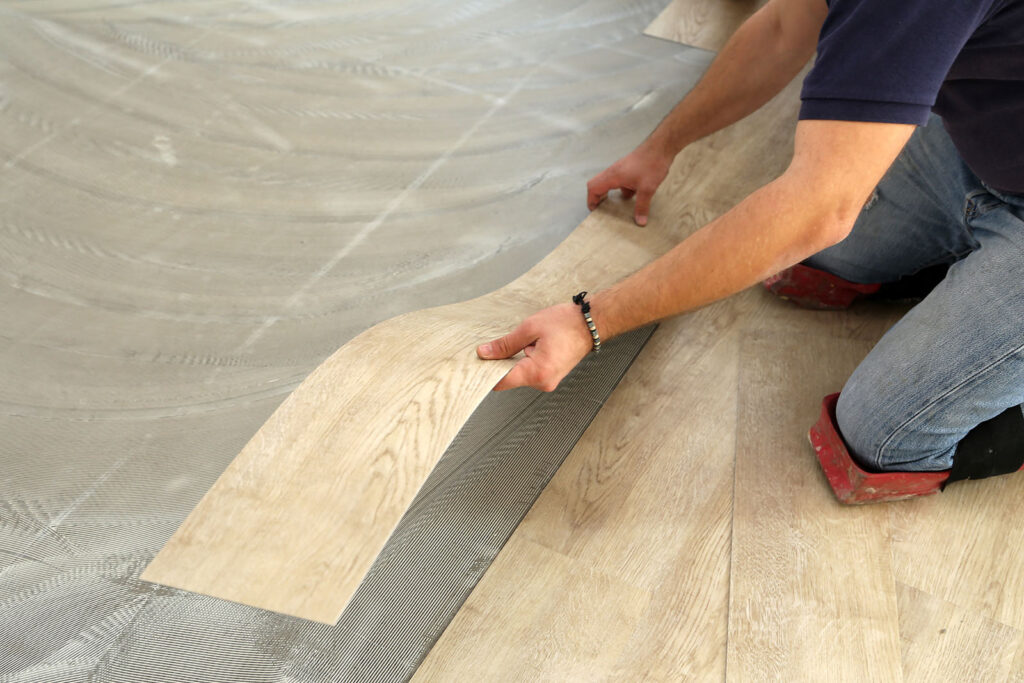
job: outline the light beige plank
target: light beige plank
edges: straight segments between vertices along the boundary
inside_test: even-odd
[[[901,583],[897,583],[904,680],[908,683],[936,681],[1006,681],[1013,665],[1014,656],[1021,644],[1021,631],[993,621],[977,613],[938,598]]]
[[[890,560],[888,513],[884,506],[842,507],[834,499],[805,436],[817,413],[821,397],[837,389],[870,348],[870,343],[794,332],[750,332],[741,350],[728,655],[729,680],[800,680],[899,681],[901,673],[897,604]]]
[[[645,35],[660,38],[714,51],[721,49],[735,31],[746,19],[767,2],[767,0],[673,0],[644,31]]]
[[[573,274],[587,273],[586,288],[607,286],[664,251],[669,246],[665,236],[655,231],[639,231],[609,206],[591,215],[551,255],[512,284],[477,300],[407,314],[374,326],[339,349],[296,389],[245,447],[144,572],[143,579],[327,623],[335,622],[409,503],[459,428],[513,362],[481,362],[474,353],[475,344],[505,332],[529,313],[584,287],[572,282]]]
[[[629,629],[620,628],[608,631],[607,624],[635,624],[642,618],[650,602],[650,593],[606,574],[600,566],[584,565],[517,535],[512,539],[478,585],[476,590],[444,633],[435,651],[451,642],[473,650],[478,656],[470,658],[429,656],[416,672],[415,681],[596,681],[595,673],[609,666],[628,644]]]
[[[1020,581],[1024,571],[1024,528],[1019,519],[1019,504],[1024,497],[1024,474],[1013,474],[984,480],[955,483],[939,495],[892,505],[891,514],[894,538],[894,566],[897,580],[994,620],[1024,630],[1024,584]]]

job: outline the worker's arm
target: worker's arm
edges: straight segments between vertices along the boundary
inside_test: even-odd
[[[603,340],[659,319],[692,310],[733,294],[846,238],[864,203],[910,136],[914,125],[808,120],[798,123],[793,160],[783,174],[704,227],[658,259],[616,285],[593,296],[591,314]],[[545,309],[525,320],[511,334],[477,348],[478,356],[487,359],[508,358],[525,349],[526,356],[494,387],[499,390],[525,385],[551,391],[590,350],[593,344],[578,306],[568,303]]]
[[[646,225],[651,198],[665,177],[675,156],[690,143],[740,120],[760,107],[792,80],[814,53],[819,33],[827,12],[826,0],[771,0],[740,27],[720,52],[700,81],[637,149],[588,182],[588,205],[591,210],[613,189],[620,189],[626,198],[636,195],[635,220],[640,225]]]

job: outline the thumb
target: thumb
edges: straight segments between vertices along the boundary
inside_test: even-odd
[[[491,342],[480,345],[477,349],[478,356],[483,359],[501,359],[513,356],[530,344],[536,341],[536,337],[527,334],[522,324],[510,333]]]

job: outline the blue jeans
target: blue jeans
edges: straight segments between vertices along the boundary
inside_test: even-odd
[[[807,259],[806,264],[858,283],[886,283],[940,263],[952,264],[944,280],[886,334],[845,383],[837,408],[838,426],[855,459],[872,470],[932,471],[949,469],[958,443],[974,426],[1024,402],[1024,195],[1005,195],[988,188],[961,159],[937,116],[917,130],[866,204],[848,239]]]

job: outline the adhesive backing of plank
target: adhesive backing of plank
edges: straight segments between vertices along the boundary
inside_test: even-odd
[[[673,0],[651,23],[644,31],[645,35],[673,41],[692,46],[714,51],[720,50],[740,25],[768,0]]]
[[[467,302],[414,312],[380,323],[338,349],[288,397],[239,454],[143,573],[141,579],[333,625],[410,503],[455,434],[514,361],[482,361],[475,356],[474,345],[504,333],[533,311],[565,298],[562,293],[585,288],[568,280],[576,273],[587,272],[587,289],[608,286],[669,248],[666,236],[636,227],[606,209],[591,214],[559,247],[526,274],[495,292]]]

